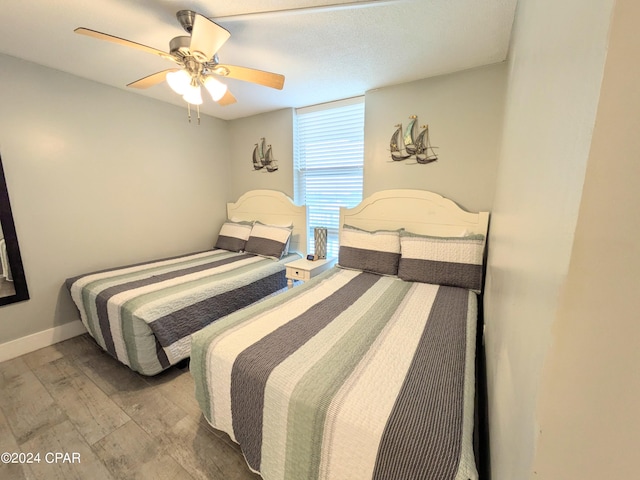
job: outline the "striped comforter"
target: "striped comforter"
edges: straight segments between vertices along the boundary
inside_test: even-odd
[[[67,284],[74,302],[79,310],[81,319],[88,331],[100,346],[117,359],[134,370],[146,375],[153,375],[190,356],[191,334],[216,320],[263,298],[286,286],[285,263],[300,257],[296,254],[289,255],[278,261],[254,255],[217,249],[193,254],[98,272],[67,279]]]
[[[464,289],[411,282],[337,267],[281,295],[226,317],[193,335],[191,371],[196,383],[196,396],[207,420],[215,428],[226,432],[240,445],[250,469],[260,473],[265,480],[358,479],[418,479],[422,480],[477,479],[472,443],[473,429],[474,368],[477,295]]]

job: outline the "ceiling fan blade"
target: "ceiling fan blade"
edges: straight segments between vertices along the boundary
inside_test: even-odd
[[[80,34],[102,40],[110,41],[110,42],[144,51],[174,61],[176,60],[169,53],[141,44],[118,37],[100,32],[85,28],[79,27],[74,30],[74,32]]]
[[[216,73],[222,76],[258,84],[279,90],[283,89],[285,78],[283,75],[240,66],[226,65],[219,64],[212,70]]]
[[[189,49],[196,59],[203,62],[210,61],[222,45],[227,41],[230,36],[230,32],[202,15],[196,14],[194,19],[190,45]]]
[[[237,100],[229,90],[227,90],[225,94],[218,102],[218,104],[222,106],[226,106],[231,104],[236,103]]]
[[[131,83],[126,86],[140,89],[145,89],[165,81],[167,73],[179,70],[180,69],[175,68],[161,71],[155,73],[147,76]]]

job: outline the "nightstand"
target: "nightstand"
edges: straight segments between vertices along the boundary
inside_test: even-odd
[[[305,259],[300,259],[286,264],[286,277],[288,280],[287,284],[289,288],[291,288],[295,280],[306,281],[310,280],[313,277],[330,268],[335,264],[336,260],[334,257],[329,259],[322,259],[314,261],[310,261]]]

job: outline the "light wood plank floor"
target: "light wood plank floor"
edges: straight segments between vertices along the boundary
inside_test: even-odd
[[[40,454],[40,463],[22,464],[0,463],[0,479],[185,479],[256,480],[261,478],[249,470],[238,448],[226,434],[212,429],[203,417],[194,396],[194,383],[188,369],[171,368],[155,377],[146,377],[135,373],[103,352],[88,335],[83,335],[0,364],[0,452],[22,452],[26,454]],[[70,454],[56,463],[54,453]],[[62,463],[75,457],[81,462]]]

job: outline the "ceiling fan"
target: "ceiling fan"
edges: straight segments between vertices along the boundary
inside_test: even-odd
[[[281,90],[284,84],[284,75],[267,72],[250,68],[219,63],[217,52],[231,35],[227,30],[205,17],[190,10],[179,10],[176,15],[179,22],[189,35],[174,37],[169,44],[169,53],[164,51],[115,36],[82,27],[76,28],[73,32],[91,37],[138,49],[161,57],[176,63],[176,67],[157,72],[128,84],[128,87],[144,89],[160,83],[166,80],[170,87],[190,105],[202,105],[201,85],[209,92],[213,100],[223,106],[232,104],[237,101],[225,85],[215,77],[227,77],[249,82]]]

